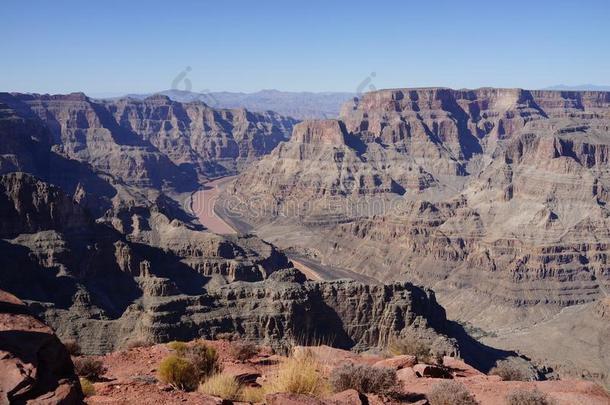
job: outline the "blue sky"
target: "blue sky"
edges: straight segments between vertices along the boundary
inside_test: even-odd
[[[103,93],[148,92],[170,88],[175,77],[188,66],[192,91],[253,91],[272,88],[293,91],[354,91],[374,72],[371,84],[377,88],[426,86],[473,87],[485,86],[539,88],[557,84],[610,83],[610,1],[520,1],[449,1],[435,0],[403,1],[171,1],[45,1],[3,0],[0,10],[2,17],[0,47],[0,91],[12,91],[62,93],[76,91]],[[185,81],[177,86],[184,89]]]

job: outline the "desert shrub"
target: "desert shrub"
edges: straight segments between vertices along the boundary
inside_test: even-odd
[[[506,400],[507,405],[549,405],[554,404],[554,401],[547,396],[547,395],[536,389],[531,390],[518,390],[511,392],[507,395]]]
[[[394,356],[401,355],[411,355],[416,356],[418,360],[428,363],[432,360],[431,346],[430,343],[413,334],[409,334],[398,339],[391,341],[388,346],[387,349],[390,354]]]
[[[92,382],[86,378],[81,378],[79,379],[82,392],[85,397],[87,397],[95,395],[95,388]]]
[[[264,388],[260,387],[254,387],[246,386],[241,389],[239,397],[240,401],[252,403],[261,403],[265,401],[265,392]]]
[[[524,366],[514,361],[508,360],[502,360],[497,362],[495,367],[490,371],[490,374],[500,376],[503,381],[528,381],[532,379],[530,375]]]
[[[475,405],[479,403],[475,399],[469,392],[464,385],[455,381],[443,381],[434,385],[431,390],[427,395],[430,405]]]
[[[188,347],[187,343],[179,341],[172,341],[167,344],[168,348],[174,351],[177,355],[182,356],[184,355],[188,348]]]
[[[231,348],[231,355],[236,359],[242,362],[248,360],[258,354],[258,347],[254,343],[248,342],[241,342],[239,343],[234,343]]]
[[[275,375],[270,382],[268,388],[268,392],[283,392],[309,395],[319,397],[328,391],[327,385],[323,377],[319,371],[319,364],[317,360],[314,356],[301,354],[299,355],[293,355],[280,364]]]
[[[93,381],[98,380],[106,371],[104,367],[102,362],[89,357],[78,357],[73,359],[74,368],[77,375]]]
[[[331,384],[336,392],[340,392],[349,389],[354,389],[362,393],[373,393],[377,394],[386,393],[396,386],[397,382],[397,375],[394,369],[382,367],[376,367],[359,364],[357,365],[349,363],[336,368],[332,373],[330,377]]]
[[[168,384],[177,389],[188,391],[194,390],[197,386],[199,381],[199,374],[195,366],[189,361],[181,357],[171,355],[161,361],[158,372],[160,381]]]
[[[77,356],[81,355],[81,348],[79,344],[74,340],[68,340],[64,342],[62,342],[64,346],[68,352],[70,356]]]
[[[238,400],[240,397],[240,384],[233,375],[223,373],[219,373],[211,376],[199,385],[198,391],[208,395],[219,397],[228,400]]]
[[[194,365],[198,373],[200,379],[221,372],[221,366],[216,349],[207,345],[201,341],[195,341],[189,345],[183,354],[184,357]]]

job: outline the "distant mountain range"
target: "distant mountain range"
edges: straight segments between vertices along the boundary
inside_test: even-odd
[[[155,93],[165,95],[178,102],[187,102],[199,100],[214,108],[244,108],[255,112],[274,111],[280,114],[298,119],[315,118],[337,118],[342,104],[355,96],[355,93],[339,92],[323,92],[319,93],[307,92],[286,92],[275,90],[264,90],[253,93],[219,92],[202,93],[171,89]],[[152,95],[148,94],[128,94],[127,97],[142,99]]]
[[[542,90],[551,90],[572,91],[610,91],[610,86],[602,85],[589,84],[573,85],[569,85],[559,84],[561,85],[556,85],[545,88]]]

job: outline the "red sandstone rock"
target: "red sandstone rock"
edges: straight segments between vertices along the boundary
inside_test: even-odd
[[[330,397],[325,399],[326,403],[334,405],[363,405],[369,403],[365,396],[361,394],[357,391],[353,389],[349,389],[335,394]]]
[[[81,402],[82,395],[79,382],[75,374],[68,352],[50,328],[40,321],[30,315],[25,305],[13,295],[0,290],[0,403],[24,403],[30,401],[40,404],[76,404]]]

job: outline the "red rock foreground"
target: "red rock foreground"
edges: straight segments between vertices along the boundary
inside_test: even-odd
[[[81,403],[82,393],[67,351],[49,327],[28,313],[24,303],[12,295],[0,290],[0,404],[61,404],[65,405]]]
[[[267,394],[264,402],[270,405],[331,405],[378,404],[429,403],[427,396],[435,384],[450,379],[462,383],[480,404],[502,404],[509,393],[519,389],[532,390],[536,388],[558,404],[606,405],[610,403],[610,395],[594,383],[578,380],[526,382],[501,381],[499,377],[485,375],[457,359],[445,357],[443,371],[446,378],[425,377],[438,371],[436,366],[418,364],[414,356],[399,356],[387,358],[370,355],[361,355],[325,346],[308,348],[319,362],[320,373],[328,377],[336,367],[349,363],[369,365],[375,367],[389,367],[397,370],[399,395],[390,397],[371,394],[363,395],[353,390],[326,394],[319,398],[303,395],[284,393]],[[175,390],[157,380],[157,368],[162,359],[173,352],[165,345],[156,345],[149,347],[140,347],[96,357],[104,363],[106,372],[101,381],[94,383],[96,394],[85,399],[88,404],[174,404],[178,403],[201,404],[229,404],[233,402],[195,392],[184,392]],[[234,375],[239,380],[255,384],[260,383],[264,385],[273,375],[278,366],[286,358],[261,348],[258,354],[246,361],[239,361],[233,356],[232,343],[225,341],[212,341],[207,343],[217,349],[224,372]],[[295,348],[297,352],[304,348]]]

